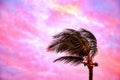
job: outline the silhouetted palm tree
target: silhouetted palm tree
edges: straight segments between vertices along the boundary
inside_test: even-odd
[[[58,53],[65,52],[69,55],[67,56],[63,56],[54,60],[54,62],[59,61],[65,61],[63,62],[68,63],[70,62],[76,65],[80,64],[81,63],[88,67],[89,71],[89,80],[92,80],[93,72],[93,66],[97,66],[98,65],[97,63],[93,63],[93,61],[92,60],[95,55],[97,51],[97,41],[95,37],[91,32],[84,29],[81,29],[77,31],[78,30],[70,29],[66,29],[66,30],[58,34],[57,34],[54,36],[53,37],[54,40],[53,41],[48,47],[48,51],[56,51]]]

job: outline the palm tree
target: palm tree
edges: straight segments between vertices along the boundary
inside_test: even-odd
[[[87,66],[89,70],[89,80],[92,80],[93,76],[93,68],[94,66],[98,66],[98,64],[97,63],[93,63],[93,59],[97,51],[97,41],[94,35],[89,31],[82,28],[83,29],[77,30],[79,31],[72,29],[67,29],[64,31],[58,34],[57,34],[54,36],[53,37],[54,40],[52,42],[48,47],[48,49],[47,47],[48,51],[56,51],[58,53],[66,52],[68,54],[67,56],[63,56],[54,60],[54,62],[59,61],[64,61],[66,63],[70,63],[70,62],[75,65],[77,65],[81,63],[85,65],[83,66]]]

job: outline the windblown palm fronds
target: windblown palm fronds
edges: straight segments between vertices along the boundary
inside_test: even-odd
[[[83,58],[82,57],[72,56],[65,56],[58,58],[54,60],[54,62],[59,61],[64,61],[66,63],[72,62],[71,63],[76,65],[80,64],[83,60]]]
[[[64,52],[68,52],[66,53],[70,55],[71,56],[67,56],[61,57],[55,60],[55,62],[58,61],[66,61],[66,63],[73,62],[77,64],[81,62],[85,61],[85,57],[89,54],[87,53],[90,53],[92,58],[95,54],[97,50],[97,41],[93,34],[91,32],[84,29],[80,29],[79,31],[72,29],[66,29],[66,30],[58,34],[57,34],[54,36],[53,37],[54,40],[53,41],[48,47],[48,50],[51,51],[56,51],[57,53],[61,52],[59,53]]]
[[[95,37],[91,32],[84,29],[81,29],[80,31],[81,35],[85,37],[88,41],[89,42],[90,50],[91,57],[94,57],[95,53],[96,55],[97,49],[97,41]]]

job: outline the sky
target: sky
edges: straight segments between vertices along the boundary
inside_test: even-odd
[[[88,80],[88,69],[81,64],[77,66],[74,66],[69,64],[65,64],[61,62],[55,63],[52,62],[55,61],[53,60],[65,54],[57,54],[54,52],[47,52],[46,48],[50,43],[52,40],[52,36],[62,31],[67,28],[75,29],[78,30],[81,28],[87,29],[93,33],[97,39],[98,51],[95,57],[94,58],[94,62],[98,62],[99,66],[94,68],[93,79],[94,80],[120,80],[120,58],[119,54],[120,48],[120,33],[119,35],[120,29],[120,1],[118,0],[0,0],[0,80]]]

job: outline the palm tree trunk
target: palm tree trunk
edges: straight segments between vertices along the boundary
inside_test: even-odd
[[[88,67],[89,71],[89,80],[93,80],[93,66],[89,66],[91,67]]]
[[[89,80],[93,80],[93,64],[92,57],[91,59],[89,52],[88,55],[88,63],[89,75]]]

